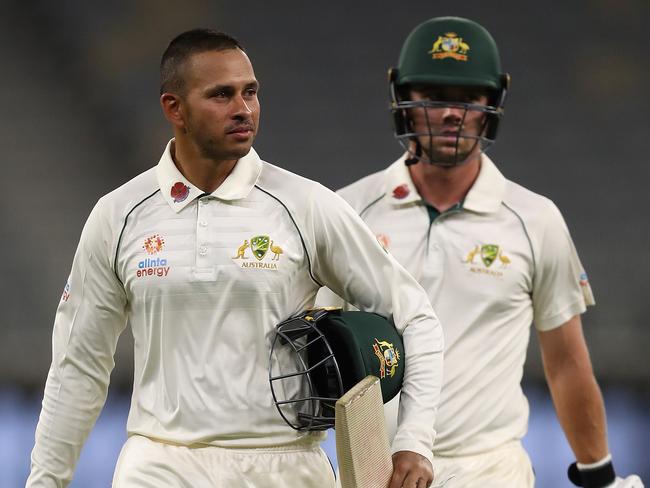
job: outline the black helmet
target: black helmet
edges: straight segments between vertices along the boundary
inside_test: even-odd
[[[384,404],[393,398],[401,389],[404,373],[404,351],[401,338],[393,324],[382,316],[372,313],[356,311],[343,312],[339,309],[317,309],[304,312],[277,325],[271,348],[269,371],[269,379],[274,402],[281,416],[293,429],[310,431],[325,430],[334,426],[335,403],[343,394],[368,375],[379,377]]]

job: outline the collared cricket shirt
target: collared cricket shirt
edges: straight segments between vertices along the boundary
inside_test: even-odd
[[[382,244],[424,287],[443,325],[446,341],[444,380],[436,426],[435,454],[446,456],[480,453],[523,436],[527,427],[528,405],[520,387],[531,323],[539,330],[549,330],[561,325],[594,302],[591,290],[568,230],[559,211],[551,201],[506,179],[487,156],[483,155],[479,176],[463,202],[441,214],[427,205],[418,194],[402,157],[385,170],[369,176],[338,192],[357,210]],[[318,303],[326,305],[328,295],[324,293]]]
[[[158,165],[99,200],[84,228],[65,292],[56,315],[53,339],[53,356],[32,458],[32,473],[27,486],[58,486],[54,480],[69,480],[85,438],[105,400],[117,337],[128,324],[134,336],[134,385],[127,432],[181,445],[212,445],[226,447],[262,447],[295,443],[306,435],[290,428],[275,409],[268,381],[269,352],[275,325],[313,305],[317,289],[326,284],[360,308],[393,318],[410,353],[406,359],[405,391],[417,392],[419,402],[406,400],[401,447],[430,456],[434,434],[418,427],[434,418],[441,382],[443,340],[440,326],[422,288],[378,243],[364,223],[341,198],[320,185],[262,161],[254,150],[238,161],[230,175],[213,194],[205,194],[182,176],[171,159],[171,140]]]

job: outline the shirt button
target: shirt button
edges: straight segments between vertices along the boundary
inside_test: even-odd
[[[207,221],[203,220],[202,219],[199,223],[200,226],[203,227],[207,227],[208,224]]]
[[[201,246],[199,249],[199,254],[203,256],[207,254],[208,250],[206,246]]]

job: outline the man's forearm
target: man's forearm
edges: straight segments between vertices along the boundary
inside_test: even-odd
[[[578,462],[585,463],[593,463],[603,458],[608,454],[607,435],[604,404],[600,389],[590,368],[575,364],[565,366],[563,370],[551,376],[547,374],[547,379],[558,418]]]

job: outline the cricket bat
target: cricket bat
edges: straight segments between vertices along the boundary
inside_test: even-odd
[[[344,394],[335,404],[335,428],[337,457],[342,488],[386,488],[390,481],[393,469],[391,453],[385,427],[383,404],[380,382],[377,377],[369,375]]]

